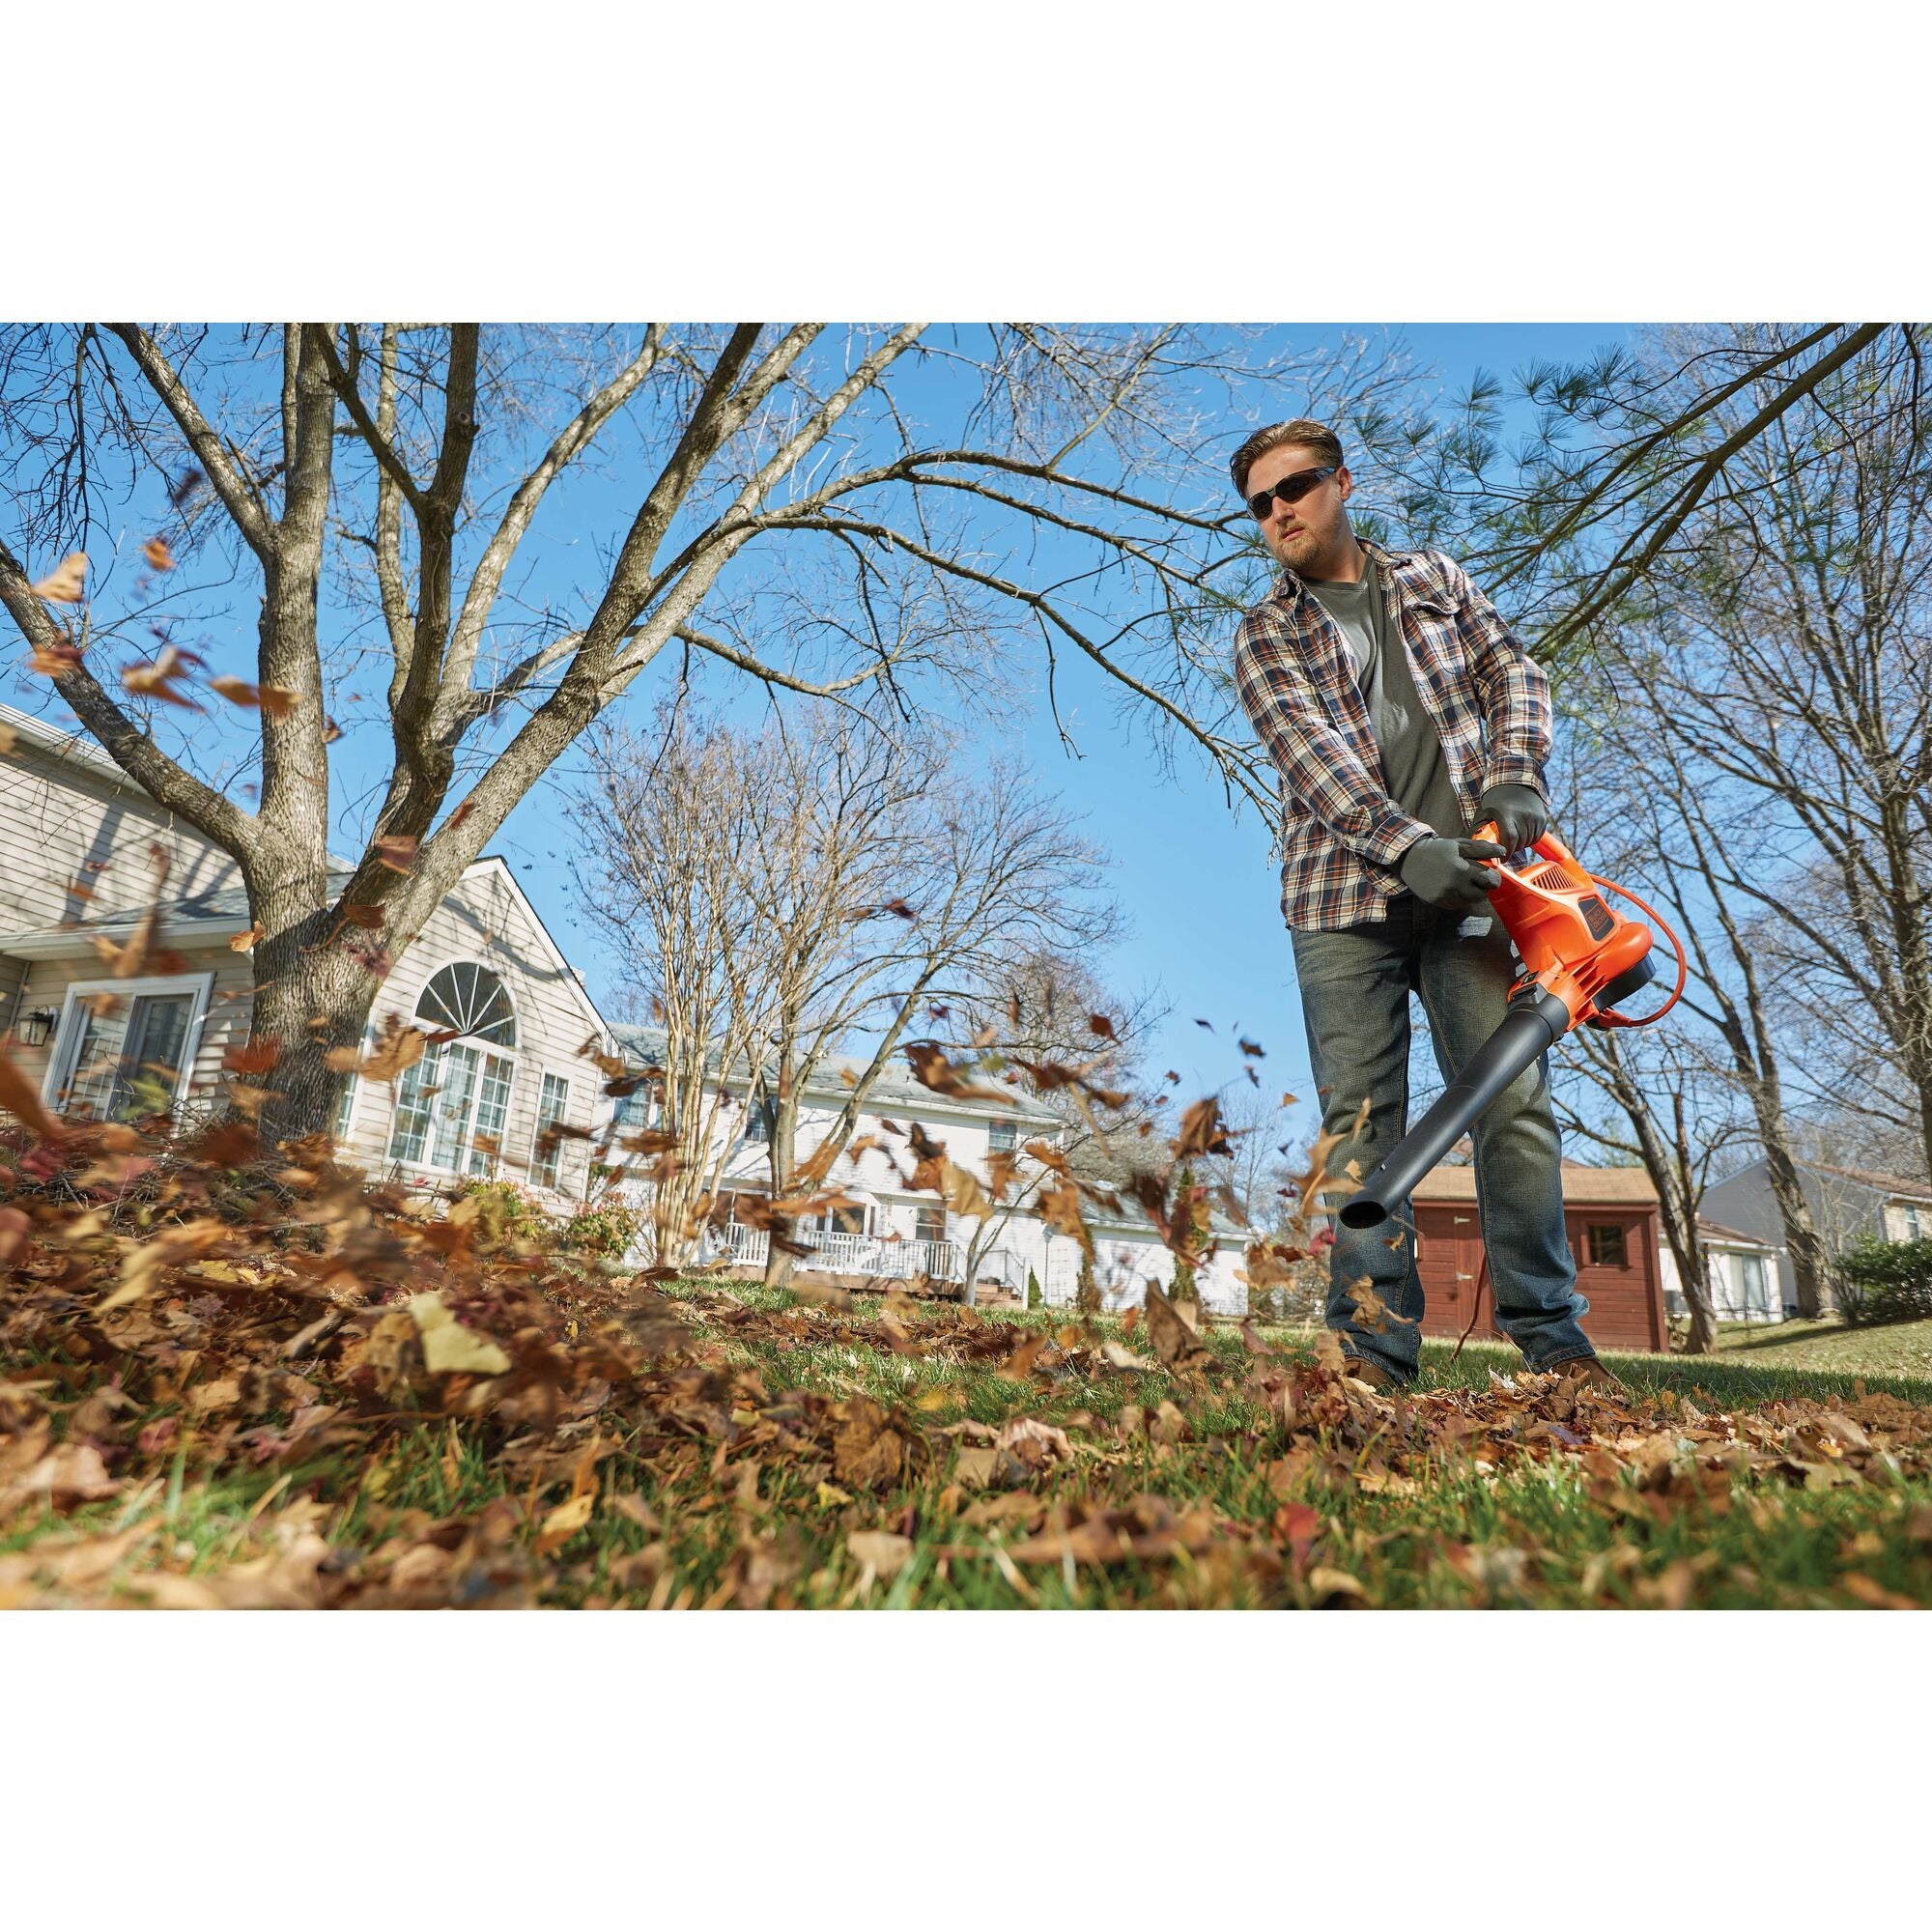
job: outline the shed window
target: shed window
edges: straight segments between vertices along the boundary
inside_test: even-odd
[[[1628,1265],[1626,1231],[1621,1224],[1592,1224],[1586,1229],[1589,1265],[1623,1267]]]

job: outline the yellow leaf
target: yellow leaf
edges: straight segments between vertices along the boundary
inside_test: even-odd
[[[594,1492],[586,1492],[571,1498],[547,1515],[538,1535],[535,1551],[540,1557],[548,1555],[582,1530],[588,1521],[596,1500]]]
[[[847,1539],[848,1551],[867,1573],[889,1580],[910,1560],[914,1548],[912,1540],[902,1535],[882,1531],[854,1531]]]
[[[496,1343],[462,1324],[444,1305],[435,1290],[412,1296],[408,1307],[420,1334],[425,1366],[431,1373],[465,1372],[492,1376],[507,1373],[513,1364]]]
[[[169,546],[165,540],[157,536],[150,539],[143,546],[143,554],[150,566],[159,572],[171,571],[176,565]]]
[[[83,596],[88,558],[85,552],[70,554],[48,576],[33,585],[34,593],[49,602],[62,603],[78,603]]]

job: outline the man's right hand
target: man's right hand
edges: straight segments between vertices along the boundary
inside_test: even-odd
[[[1466,911],[1485,904],[1488,894],[1500,883],[1500,873],[1483,862],[1506,858],[1505,848],[1493,841],[1435,837],[1419,841],[1405,854],[1400,863],[1400,875],[1406,887],[1426,902],[1446,910]]]

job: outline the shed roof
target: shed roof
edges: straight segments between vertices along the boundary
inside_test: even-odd
[[[1595,1167],[1565,1159],[1562,1163],[1562,1184],[1566,1204],[1574,1206],[1654,1205],[1659,1199],[1654,1185],[1642,1168]],[[1411,1198],[1421,1202],[1472,1202],[1476,1200],[1475,1167],[1439,1165],[1418,1182]]]

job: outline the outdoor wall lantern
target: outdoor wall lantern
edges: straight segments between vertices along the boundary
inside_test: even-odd
[[[23,1015],[20,1022],[22,1043],[29,1047],[38,1049],[46,1043],[59,1017],[57,1010],[49,1007],[30,1011]]]

